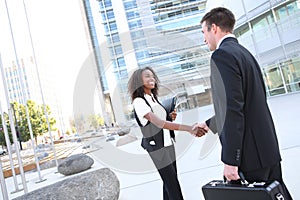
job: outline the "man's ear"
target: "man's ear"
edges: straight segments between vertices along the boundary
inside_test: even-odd
[[[216,24],[212,24],[211,27],[211,31],[214,33],[218,32],[217,31],[218,26]]]

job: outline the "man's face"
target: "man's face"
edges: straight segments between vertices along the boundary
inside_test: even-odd
[[[215,24],[212,24],[211,28],[208,32],[208,28],[206,24],[206,22],[205,20],[202,24],[202,32],[204,35],[204,41],[208,46],[211,51],[215,50],[217,45],[215,40],[215,36],[214,32],[216,27],[215,28]]]

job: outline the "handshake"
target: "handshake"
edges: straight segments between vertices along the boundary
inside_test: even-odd
[[[205,135],[208,132],[209,128],[205,123],[197,123],[195,124],[194,124],[191,131],[190,132],[193,136],[197,137],[201,137]]]

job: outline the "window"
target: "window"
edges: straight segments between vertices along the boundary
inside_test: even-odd
[[[140,17],[138,12],[134,11],[130,11],[126,13],[127,19],[130,20],[135,18],[139,18]]]
[[[109,28],[107,24],[104,25],[105,32],[106,34],[109,33]]]
[[[105,9],[104,8],[103,2],[101,1],[99,1],[99,5],[101,10]]]
[[[138,60],[139,60],[149,57],[149,55],[148,51],[138,51],[140,52],[136,52],[136,56]]]
[[[279,8],[276,12],[276,17],[279,19],[283,19],[287,17],[288,15],[286,7],[281,7],[283,8]]]
[[[114,13],[113,10],[109,10],[108,12],[107,10],[107,18],[110,20],[115,19]]]
[[[143,49],[147,47],[147,44],[145,40],[141,40],[143,41],[138,41],[133,43],[134,49],[136,50]]]
[[[110,32],[111,31],[116,31],[117,30],[117,26],[115,22],[113,22],[109,23]]]
[[[101,14],[103,22],[106,22],[107,18],[106,20],[106,16],[105,12],[101,12]]]
[[[113,57],[115,56],[114,48],[112,47],[109,48],[110,56]]]
[[[129,22],[128,24],[130,29],[132,30],[133,29],[140,28],[142,25],[141,20],[136,20],[138,21]]]
[[[112,44],[112,40],[111,40],[110,36],[107,36],[107,42],[110,46]]]
[[[136,30],[138,31],[131,32],[131,36],[133,40],[140,39],[140,38],[144,38],[144,34],[143,30]]]
[[[117,59],[118,66],[121,67],[126,66],[126,65],[124,57],[121,57]]]
[[[128,75],[127,70],[121,70],[120,69],[119,74],[120,79],[128,78]]]
[[[122,53],[122,49],[121,45],[117,45],[119,46],[115,46],[115,54],[118,55],[122,55],[123,51]]]
[[[256,42],[262,41],[271,37],[272,35],[272,33],[270,29],[270,23],[271,25],[274,21],[273,17],[269,12],[269,14],[258,18],[258,19],[253,20],[251,23],[253,30],[253,31],[255,35]]]
[[[120,42],[120,38],[118,34],[112,34],[112,37],[111,35],[113,43],[119,43]]]
[[[300,4],[297,0],[297,2],[293,2],[280,8],[275,11],[276,15],[277,18],[279,19],[283,19],[293,14],[294,13],[299,12],[300,10]]]
[[[137,8],[137,5],[135,0],[134,1],[124,2],[124,3],[125,10],[134,9],[132,8]]]
[[[106,8],[109,7],[113,6],[112,5],[111,0],[104,0],[104,4]]]

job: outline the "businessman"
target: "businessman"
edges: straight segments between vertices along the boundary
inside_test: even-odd
[[[253,55],[245,48],[238,43],[238,41],[232,33],[235,23],[235,17],[231,11],[222,7],[212,9],[202,18],[201,23],[205,42],[213,53],[211,57],[211,88],[215,115],[199,126],[207,125],[213,132],[218,133],[222,146],[221,159],[224,164],[224,175],[228,181],[240,179],[238,172],[241,171],[249,182],[259,182],[263,181],[267,182],[275,180],[279,181],[283,186],[286,199],[292,199],[292,198],[283,181],[281,169],[281,157],[275,129],[271,114],[267,104],[265,87],[259,65]]]

